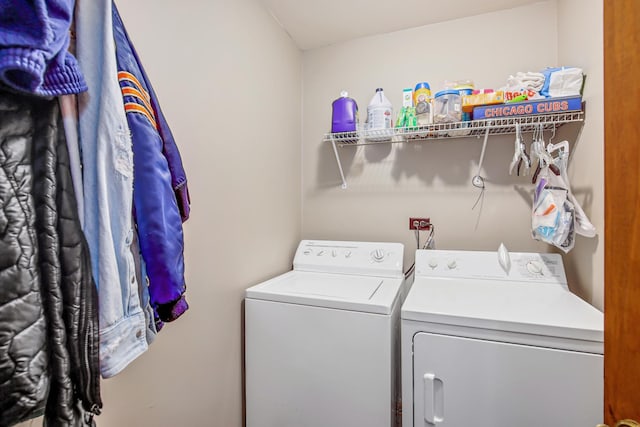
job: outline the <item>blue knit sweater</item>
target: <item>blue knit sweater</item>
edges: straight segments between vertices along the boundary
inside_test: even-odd
[[[70,37],[70,27],[73,16],[75,0],[0,0],[0,81],[12,88],[20,91],[42,96],[55,96],[82,92],[88,89],[75,58],[67,51]]]

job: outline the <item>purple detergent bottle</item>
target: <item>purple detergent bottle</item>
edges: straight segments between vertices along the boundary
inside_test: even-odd
[[[346,91],[342,91],[339,98],[334,101],[332,105],[332,122],[331,133],[349,132],[354,132],[357,130],[358,118],[358,109],[356,101],[353,99],[348,97],[348,93]]]

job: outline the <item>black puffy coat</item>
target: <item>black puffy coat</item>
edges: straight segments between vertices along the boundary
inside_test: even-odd
[[[41,296],[37,252],[38,243],[35,228],[35,211],[32,194],[32,169],[31,164],[32,134],[32,119],[26,119],[24,109],[13,97],[2,94],[0,98],[0,403],[0,425],[5,426],[20,420],[40,415],[44,409],[49,388],[48,357],[45,346],[46,328]]]
[[[0,91],[0,426],[8,426],[44,413],[44,426],[79,426],[93,424],[91,415],[99,413],[101,406],[99,382],[97,295],[92,275],[88,248],[80,227],[69,169],[68,156],[57,100],[45,100]]]

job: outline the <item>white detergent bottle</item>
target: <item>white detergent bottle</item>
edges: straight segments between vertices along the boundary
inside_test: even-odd
[[[368,105],[367,110],[367,130],[374,130],[391,129],[393,126],[392,122],[393,112],[392,104],[385,96],[382,88],[377,88],[374,96]]]

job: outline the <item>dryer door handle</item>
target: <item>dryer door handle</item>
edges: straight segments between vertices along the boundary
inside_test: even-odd
[[[431,425],[435,425],[444,421],[443,381],[435,376],[433,373],[426,373],[424,376],[424,419]]]

